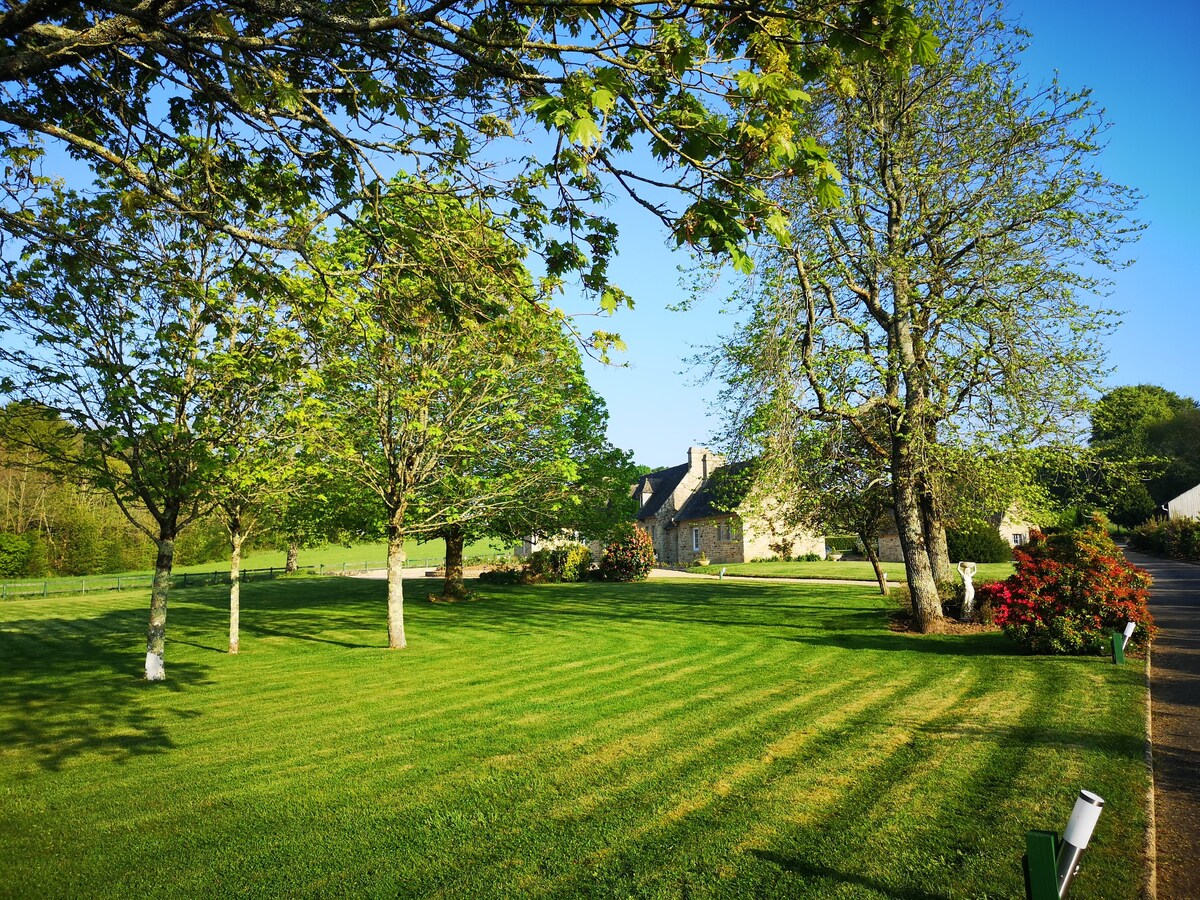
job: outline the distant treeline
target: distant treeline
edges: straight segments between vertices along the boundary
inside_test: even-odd
[[[0,578],[88,575],[153,569],[156,549],[149,537],[129,522],[109,494],[38,471],[28,452],[0,448]],[[214,519],[196,523],[181,534],[176,547],[176,563],[186,565],[224,559],[228,553],[228,538],[221,524]]]

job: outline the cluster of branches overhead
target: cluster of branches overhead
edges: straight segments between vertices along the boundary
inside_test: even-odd
[[[304,250],[312,227],[358,203],[373,203],[397,168],[436,182],[492,210],[513,237],[544,255],[551,280],[576,271],[610,310],[628,298],[608,284],[606,266],[615,246],[615,228],[600,208],[609,190],[627,191],[662,219],[681,240],[734,251],[770,215],[762,159],[814,173],[826,192],[834,193],[836,177],[812,135],[796,126],[806,84],[848,55],[874,54],[902,65],[933,53],[933,42],[902,5],[886,0],[663,3],[629,1],[531,4],[470,0],[419,0],[409,3],[248,0],[64,4],[29,1],[9,3],[0,18],[0,145],[9,165],[0,220],[3,233],[43,238],[24,214],[55,166],[41,163],[43,151],[55,147],[174,207],[181,214],[238,240],[288,250]],[[281,230],[271,211],[309,209],[306,221]],[[645,146],[659,160],[651,169],[634,161]],[[539,153],[530,138],[549,133],[546,151]]]

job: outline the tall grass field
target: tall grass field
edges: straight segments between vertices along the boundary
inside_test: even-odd
[[[0,604],[0,897],[617,897],[1006,898],[1023,896],[1021,858],[1027,829],[1062,830],[1080,787],[1108,801],[1072,892],[1073,898],[1137,898],[1145,877],[1144,675],[1139,663],[1019,656],[999,633],[917,636],[888,630],[890,607],[870,587],[678,580],[643,583],[478,587],[479,600],[430,604],[435,581],[406,582],[408,649],[387,651],[384,583],[337,577],[302,577],[247,584],[242,595],[242,654],[227,655],[227,593],[218,587],[175,590],[171,597],[165,685],[141,681],[147,597],[130,593],[13,600]]]

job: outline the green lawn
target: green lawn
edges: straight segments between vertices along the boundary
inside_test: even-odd
[[[322,566],[328,570],[338,570],[344,565],[350,567],[386,567],[387,547],[385,542],[357,543],[350,546],[335,544],[299,551],[298,564],[304,566]],[[445,543],[440,538],[421,543],[414,540],[405,541],[406,565],[417,567],[428,565],[435,566],[443,564],[445,554]],[[485,539],[464,547],[464,558],[510,554],[514,545]],[[243,566],[256,568],[281,567],[286,564],[286,551],[266,550],[247,554]],[[187,567],[176,567],[179,572],[206,572],[222,568],[226,564],[209,562]]]
[[[22,596],[137,589],[148,588],[153,576],[152,570],[135,572],[80,576],[10,579],[0,582],[0,600]],[[334,572],[386,567],[387,548],[384,542],[349,545],[330,544],[319,548],[300,550],[298,566]],[[427,542],[405,541],[406,565],[410,567],[434,567],[443,564],[446,546],[440,538]],[[266,550],[245,555],[242,565],[243,571],[270,568],[282,569],[286,564],[286,551]],[[500,542],[485,539],[464,547],[464,558],[511,554],[512,547]],[[186,574],[228,572],[228,560],[215,560],[186,566],[173,566],[173,573],[177,576]]]
[[[1137,663],[1118,669],[1103,660],[1016,656],[1000,634],[918,637],[888,631],[886,603],[868,588],[743,582],[686,581],[487,588],[478,602],[434,605],[420,600],[435,583],[408,583],[408,650],[386,651],[382,582],[304,578],[248,584],[243,592],[243,654],[227,656],[225,591],[210,587],[172,593],[165,686],[140,681],[146,597],[132,594],[8,601],[0,614],[0,897],[266,896],[959,898],[1020,896],[1024,831],[1062,828],[1080,786],[1109,801],[1071,896],[1133,899],[1142,885],[1146,776],[1143,760],[1144,674]]]
[[[841,579],[875,581],[874,570],[869,562],[854,560],[826,560],[807,562],[757,562],[697,567],[696,571],[708,574],[717,574],[723,568],[731,575],[828,579]],[[1012,562],[979,564],[974,580],[975,584],[1004,579],[1013,573]],[[892,562],[881,564],[890,581],[905,581],[906,569],[903,563]]]

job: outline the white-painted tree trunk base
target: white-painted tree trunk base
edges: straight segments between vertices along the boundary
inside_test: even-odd
[[[154,681],[165,680],[165,669],[162,657],[152,652],[148,652],[146,656],[145,667],[145,677],[147,681]]]

